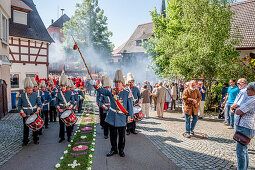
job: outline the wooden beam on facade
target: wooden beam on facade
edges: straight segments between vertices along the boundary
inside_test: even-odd
[[[39,49],[37,54],[36,57],[35,62],[36,62],[40,53],[43,43],[44,42],[42,42]],[[46,56],[47,56],[47,55],[46,54]]]

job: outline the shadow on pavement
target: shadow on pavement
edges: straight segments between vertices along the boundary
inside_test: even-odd
[[[160,150],[174,163],[179,167],[182,169],[234,169],[236,168],[234,164],[234,162],[221,158],[194,151],[191,150],[194,146],[190,145],[190,150],[180,147],[172,145],[168,143],[162,142],[164,144],[160,145],[156,144],[157,143],[153,140],[156,138],[156,139],[161,141],[161,138],[163,141],[167,141],[168,137],[163,137],[156,135],[146,135],[147,138]]]

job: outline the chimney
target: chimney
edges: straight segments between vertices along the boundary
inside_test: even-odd
[[[66,9],[61,9],[62,13],[61,17],[64,13],[64,10]]]
[[[53,18],[51,21],[51,24],[55,23],[54,22]]]

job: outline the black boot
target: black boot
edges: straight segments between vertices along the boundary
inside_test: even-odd
[[[66,138],[61,138],[59,141],[59,143],[63,142],[65,139]]]
[[[109,153],[108,152],[106,156],[109,157],[115,154],[119,154],[117,153],[119,152],[111,150]]]
[[[121,157],[125,157],[125,153],[123,151],[119,151],[120,158]]]

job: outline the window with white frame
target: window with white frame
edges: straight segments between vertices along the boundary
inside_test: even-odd
[[[7,17],[0,11],[0,29],[1,27],[0,32],[0,39],[1,39],[3,43],[8,44],[9,30],[9,22]]]
[[[16,10],[13,10],[13,22],[15,23],[24,24],[22,25],[27,25],[27,15],[29,15],[25,12],[20,11]]]

